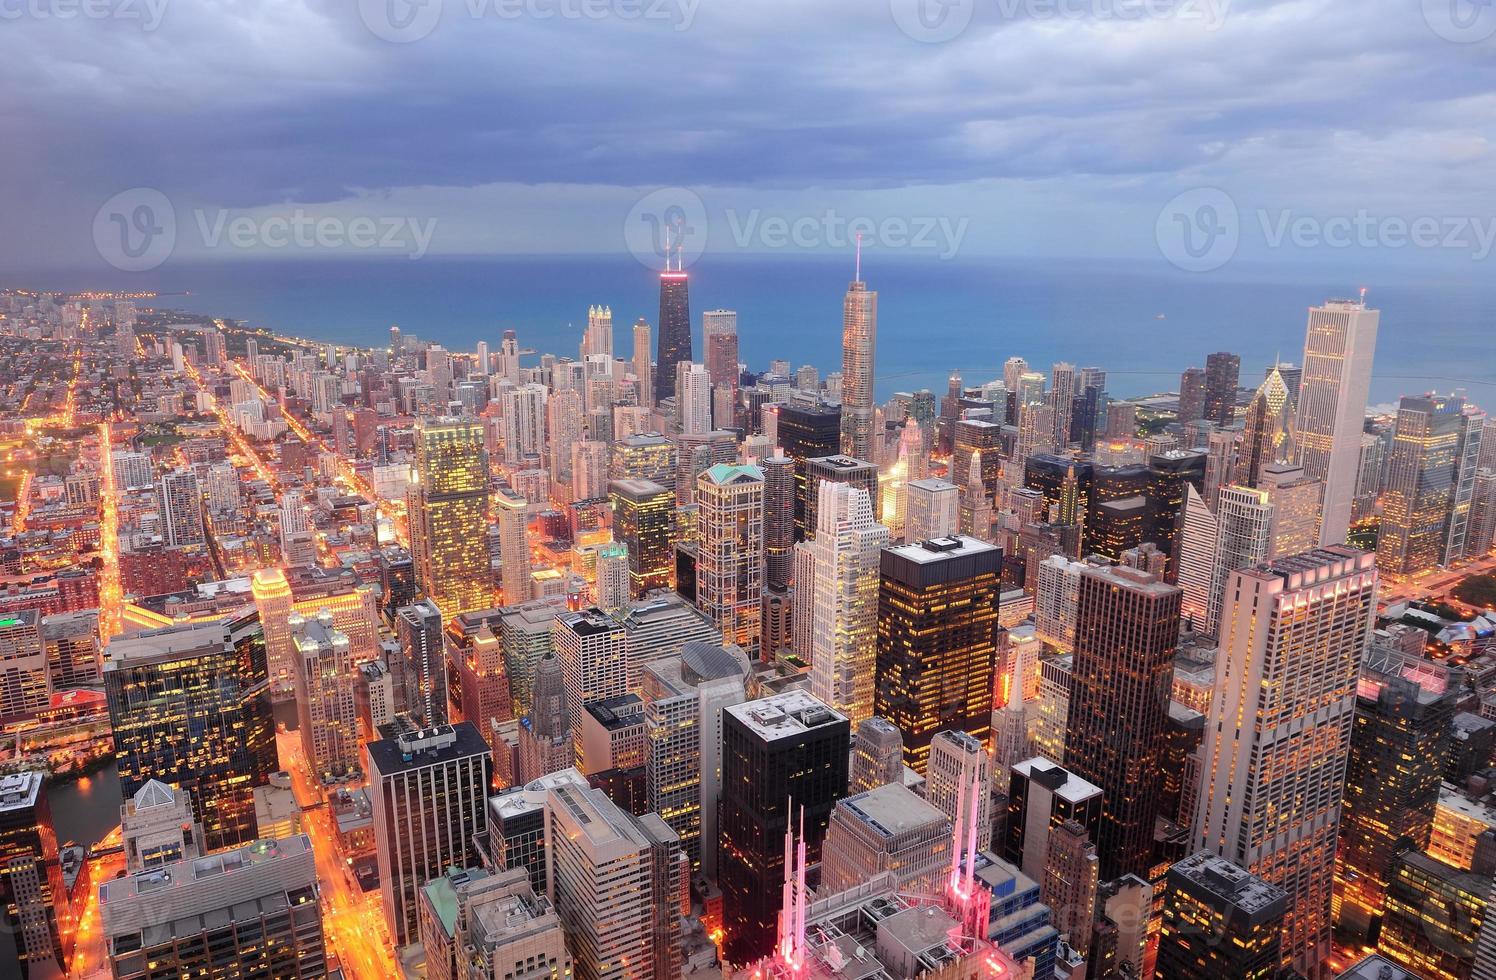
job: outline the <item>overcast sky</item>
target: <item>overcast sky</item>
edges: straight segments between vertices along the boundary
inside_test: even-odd
[[[1496,5],[1489,0],[718,0],[455,0],[425,8],[391,0],[0,0],[0,268],[74,267],[98,261],[94,221],[111,197],[145,187],[160,192],[175,212],[178,255],[255,255],[267,216],[370,218],[414,239],[431,222],[423,254],[626,252],[655,213],[683,214],[712,247],[779,248],[774,218],[797,222],[797,246],[838,248],[838,222],[857,217],[880,223],[870,238],[924,235],[965,255],[1121,257],[1158,253],[1171,199],[1202,187],[1225,193],[1185,198],[1185,224],[1215,221],[1198,202],[1234,208],[1241,254],[1283,259],[1270,243],[1302,217],[1308,248],[1330,219],[1356,219],[1389,255],[1402,222],[1469,223],[1470,250],[1445,246],[1441,258],[1479,249],[1481,222],[1496,222]],[[239,217],[254,223],[245,245],[208,247],[215,227]]]

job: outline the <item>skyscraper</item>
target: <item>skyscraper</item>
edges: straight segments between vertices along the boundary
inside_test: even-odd
[[[1183,426],[1205,417],[1206,376],[1204,371],[1197,367],[1190,367],[1181,375],[1178,420]]]
[[[1235,418],[1236,397],[1240,372],[1240,356],[1233,353],[1217,352],[1208,355],[1206,359],[1204,417],[1220,425],[1229,425]]]
[[[553,772],[571,767],[574,759],[574,744],[566,695],[566,687],[561,664],[552,651],[547,651],[535,667],[529,712],[519,725],[519,785],[525,785]]]
[[[1401,576],[1429,570],[1449,559],[1447,545],[1454,519],[1468,520],[1468,496],[1463,514],[1457,513],[1456,502],[1465,455],[1468,418],[1463,398],[1431,396],[1402,398],[1388,462],[1381,526],[1377,544],[1377,561],[1382,573]],[[1466,530],[1458,531],[1462,544]]]
[[[986,851],[992,844],[992,804],[993,760],[981,741],[968,733],[958,730],[940,731],[932,738],[926,775],[926,798],[955,826],[959,826],[962,814],[967,813],[975,794],[977,809],[975,823],[978,851]],[[973,794],[973,785],[981,787],[981,792]]]
[[[908,482],[906,490],[906,518],[905,541],[912,544],[957,533],[959,488],[943,480],[932,478]]]
[[[1216,512],[1217,531],[1206,610],[1206,616],[1201,629],[1213,637],[1220,627],[1227,597],[1226,584],[1229,574],[1236,569],[1249,568],[1267,559],[1270,551],[1274,509],[1270,496],[1266,491],[1233,486],[1221,489]]]
[[[641,681],[646,735],[646,797],[649,809],[659,814],[679,837],[681,848],[696,868],[713,881],[717,876],[719,847],[718,808],[722,790],[723,709],[746,700],[746,664],[717,644],[694,641],[684,644],[680,656],[653,661],[643,668]]]
[[[703,472],[697,479],[697,568],[698,606],[722,632],[726,642],[738,644],[755,660],[760,652],[764,557],[763,516],[765,483],[762,471],[753,466],[718,464]]]
[[[860,241],[856,276],[849,286],[844,298],[841,436],[840,443],[841,454],[859,459],[872,459],[874,362],[877,332],[877,292],[868,290],[860,275]]]
[[[633,326],[633,346],[632,367],[638,385],[640,404],[647,407],[654,404],[653,370],[651,352],[651,326],[641,317]]]
[[[692,362],[681,362],[678,368],[679,384],[676,396],[676,409],[681,433],[691,435],[704,435],[712,430],[712,380],[705,365]]]
[[[1087,569],[1082,573],[1077,615],[1077,636],[1073,661],[1073,682],[1066,739],[1066,768],[1102,789],[1104,810],[1096,838],[1103,879],[1110,880],[1130,873],[1146,878],[1152,859],[1154,824],[1157,819],[1174,658],[1178,643],[1181,590],[1135,569],[1120,566]]]
[[[278,768],[266,669],[265,643],[257,613],[246,616],[140,632],[111,641],[104,680],[123,795],[131,796],[152,778],[187,791],[204,830],[204,845],[210,850],[254,841],[258,836],[253,793]]]
[[[1194,845],[1228,859],[1289,893],[1283,948],[1294,967],[1311,980],[1322,975],[1322,965],[1329,952],[1331,899],[1336,843],[1359,669],[1373,623],[1378,575],[1371,555],[1341,546],[1333,546],[1230,573],[1217,668],[1218,684],[1207,721],[1203,753],[1205,774],[1195,826]]]
[[[925,774],[935,733],[951,729],[964,731],[990,747],[995,669],[1000,630],[998,613],[1002,550],[970,537],[952,536],[885,549],[880,557],[875,714],[896,724],[904,734],[905,764]]]
[[[794,512],[795,508],[795,485],[794,460],[784,456],[772,456],[758,461],[765,480],[764,514],[765,584],[769,589],[786,589],[793,579],[793,550],[795,542]]]
[[[689,309],[688,274],[681,268],[671,268],[667,253],[666,268],[660,274],[659,332],[654,383],[654,399],[656,403],[676,395],[676,364],[692,361],[692,329]]]
[[[1239,980],[1271,980],[1281,974],[1281,926],[1288,903],[1285,892],[1221,857],[1202,851],[1172,865],[1167,874],[1162,927],[1155,976],[1160,980],[1194,980],[1211,977]]]
[[[1365,940],[1373,937],[1380,920],[1398,852],[1406,847],[1427,851],[1450,748],[1449,730],[1463,686],[1457,669],[1374,643],[1363,662],[1357,687],[1336,864],[1333,910],[1336,925]]]
[[[1380,312],[1366,308],[1364,295],[1358,300],[1333,300],[1309,311],[1301,382],[1297,404],[1296,430],[1301,461],[1308,476],[1325,481],[1324,512],[1319,543],[1334,544],[1345,541],[1357,480],[1357,468]]]
[[[627,547],[631,592],[636,599],[651,590],[668,587],[671,575],[674,495],[668,488],[645,479],[620,479],[610,483],[610,498],[613,506],[615,537]]]
[[[415,481],[408,498],[411,545],[419,587],[447,618],[493,605],[487,544],[488,462],[480,424],[471,419],[448,418],[419,419],[415,434],[416,450]]]
[[[706,366],[713,386],[723,386],[736,389],[738,382],[738,339],[737,316],[735,311],[718,309],[703,312],[703,331],[706,350]]]
[[[350,655],[348,637],[334,628],[332,614],[325,611],[312,620],[294,614],[288,624],[298,653],[296,695],[299,732],[310,774],[327,782],[357,774],[361,768],[356,698],[357,674]]]
[[[528,504],[526,498],[511,488],[502,485],[495,495],[500,554],[500,583],[505,604],[512,605],[528,601],[531,597],[531,558],[528,540]],[[485,557],[485,570],[489,566]]]
[[[845,484],[820,483],[817,538],[808,543],[815,562],[812,639],[811,692],[819,699],[844,715],[856,726],[873,715],[880,551],[889,543],[888,529],[875,522],[868,492]]]
[[[492,779],[491,749],[471,722],[405,733],[367,743],[375,843],[383,907],[392,938],[397,949],[417,940],[418,891],[429,881],[442,875],[450,867],[467,868],[481,863],[474,837],[487,829],[487,801]]]
[[[723,711],[723,773],[720,829],[722,848],[719,878],[724,898],[725,959],[744,964],[765,955],[773,944],[782,883],[785,879],[785,831],[802,821],[809,860],[816,861],[834,803],[847,789],[850,730],[848,720],[804,691],[792,691],[727,707]]]
[[[448,718],[448,690],[447,669],[441,612],[433,602],[426,600],[397,610],[394,625],[400,651],[400,662],[390,664],[396,676],[398,710],[409,713],[421,727],[433,727],[445,724]]]
[[[859,724],[854,743],[849,780],[849,793],[866,791],[888,783],[901,781],[903,772],[903,753],[902,734],[896,726],[884,719],[874,716]]]
[[[559,613],[551,622],[552,645],[559,661],[565,684],[569,724],[580,756],[582,718],[586,705],[607,698],[628,693],[637,682],[629,661],[625,629],[620,622],[593,608],[574,612]]]
[[[205,539],[203,520],[202,496],[198,481],[190,470],[175,470],[162,476],[158,485],[158,502],[161,512],[161,523],[166,544],[171,547],[203,543]]]
[[[46,773],[29,771],[0,776],[0,907],[4,908],[9,941],[13,943],[21,980],[62,977],[72,961],[75,926],[58,854],[58,844],[45,788]]]
[[[588,310],[587,326],[581,346],[580,352],[584,360],[590,355],[599,355],[611,361],[613,354],[613,326],[611,309],[607,306],[591,305]]]
[[[548,897],[559,913],[573,958],[576,980],[677,980],[681,976],[679,839],[655,813],[636,817],[622,810],[599,789],[560,783],[548,788],[545,809],[545,846],[549,854]]]
[[[1263,468],[1271,464],[1293,462],[1296,456],[1293,433],[1294,407],[1288,388],[1280,373],[1274,368],[1256,391],[1248,407],[1244,426],[1242,444],[1239,450],[1235,478],[1236,482],[1246,487],[1256,487]]]

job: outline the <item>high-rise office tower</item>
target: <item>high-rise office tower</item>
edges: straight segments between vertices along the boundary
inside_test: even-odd
[[[1206,376],[1204,370],[1197,367],[1190,367],[1181,375],[1178,420],[1183,426],[1205,417]]]
[[[872,459],[874,363],[877,333],[877,292],[868,290],[860,275],[860,241],[857,272],[844,297],[842,395],[840,452],[858,459]]]
[[[1068,820],[1053,828],[1048,835],[1046,856],[1040,880],[1042,901],[1053,910],[1053,925],[1067,945],[1078,952],[1090,950],[1095,922],[1095,911],[1099,885],[1099,860],[1095,846],[1084,827],[1076,821]]]
[[[1351,504],[1355,493],[1358,460],[1379,321],[1379,311],[1366,308],[1364,295],[1358,300],[1332,300],[1309,312],[1295,429],[1302,464],[1309,477],[1325,481],[1324,508],[1320,544],[1343,543],[1350,523]]]
[[[906,764],[923,775],[926,771],[933,737],[942,730],[961,730],[990,745],[994,680],[1000,631],[999,610],[1002,549],[969,537],[952,536],[886,549],[881,555],[874,713],[897,725],[904,734]]]
[[[719,309],[703,312],[703,330],[706,353],[706,366],[713,386],[724,386],[735,390],[738,384],[738,339],[737,312]]]
[[[1220,425],[1229,425],[1235,418],[1236,397],[1240,372],[1240,356],[1227,352],[1217,352],[1208,355],[1206,360],[1204,417]]]
[[[531,558],[528,539],[528,503],[522,495],[509,487],[500,487],[494,495],[500,550],[500,582],[505,605],[512,605],[528,601],[531,597]]]
[[[805,477],[802,485],[798,487],[805,495],[802,511],[806,540],[816,537],[818,525],[819,488],[822,483],[846,484],[866,490],[871,499],[876,499],[878,492],[878,474],[877,467],[868,462],[841,455],[806,459],[804,466]]]
[[[832,456],[839,454],[841,412],[840,407],[820,404],[808,405],[788,403],[777,406],[765,416],[775,420],[774,438],[783,455],[794,460],[796,477],[796,505],[795,519],[797,540],[803,540],[814,530],[813,525],[807,525],[805,515],[807,499],[807,466],[810,459]]]
[[[1294,406],[1287,387],[1280,373],[1275,368],[1256,391],[1248,407],[1236,464],[1235,482],[1248,487],[1258,487],[1261,473],[1266,466],[1276,463],[1289,463],[1296,459],[1294,440]]]
[[[1007,784],[1002,787],[1008,798],[1008,817],[1006,823],[1006,835],[999,848],[1004,857],[1032,878],[1042,881],[1049,852],[1049,837],[1059,827],[1068,822],[1076,822],[1088,840],[1094,841],[1100,830],[1103,808],[1103,793],[1101,788],[1062,767],[1043,758],[1036,757],[1013,764]]]
[[[677,980],[681,976],[680,917],[682,878],[679,872],[680,841],[656,813],[636,817],[619,808],[602,790],[563,783],[548,788],[545,809],[545,846],[549,856],[548,897],[559,913],[573,961],[576,980]]]
[[[1267,559],[1271,548],[1274,507],[1268,491],[1232,486],[1221,489],[1216,513],[1217,531],[1203,631],[1213,636],[1219,631],[1227,598],[1225,587],[1231,571],[1253,566]]]
[[[537,896],[524,866],[490,872],[483,868],[453,869],[421,889],[420,940],[426,954],[428,980],[540,980],[572,976],[573,969],[558,911],[543,895]]]
[[[287,837],[263,840],[200,857],[188,858],[139,874],[115,878],[102,883],[98,900],[110,974],[121,980],[146,980],[158,977],[195,977],[257,976],[305,980],[329,975],[314,856],[310,839],[305,833]]]
[[[1377,554],[1378,565],[1386,575],[1411,575],[1464,556],[1474,476],[1469,450],[1478,450],[1480,429],[1474,424],[1462,398],[1431,396],[1402,398],[1388,462]]]
[[[654,382],[654,402],[658,403],[676,395],[677,364],[692,361],[692,329],[689,309],[688,274],[681,268],[672,268],[667,253],[666,268],[660,274],[659,333]]]
[[[393,941],[397,949],[417,940],[418,890],[451,867],[466,868],[480,864],[480,852],[474,837],[487,829],[487,801],[492,781],[492,756],[490,748],[471,721],[407,733],[366,743],[370,795],[373,805],[373,825],[383,908]]]
[[[5,909],[5,923],[21,980],[63,977],[72,961],[76,928],[58,854],[58,845],[45,786],[45,772],[24,771],[0,777],[0,905]]]
[[[638,682],[629,661],[625,629],[620,622],[595,608],[573,612],[560,613],[551,622],[552,644],[560,664],[565,684],[569,722],[580,756],[582,717],[587,704],[626,693]]]
[[[681,432],[690,435],[704,435],[712,430],[712,380],[705,365],[692,362],[682,362],[678,367],[678,382],[676,398],[676,408]]]
[[[863,792],[885,784],[902,781],[903,767],[903,749],[902,734],[896,726],[884,719],[874,716],[859,724],[854,742],[849,779],[849,793]]]
[[[720,630],[728,643],[735,643],[756,659],[760,652],[764,554],[763,516],[765,483],[762,471],[753,466],[718,464],[703,472],[697,479],[697,570],[698,606]]]
[[[1476,472],[1473,486],[1471,512],[1466,548],[1469,557],[1476,558],[1487,555],[1496,541],[1496,469],[1481,469]]]
[[[614,443],[612,459],[610,465],[610,478],[614,480],[633,479],[649,480],[667,488],[674,494],[676,486],[676,447],[671,440],[658,433],[649,433],[621,438]]]
[[[638,387],[640,405],[647,407],[654,405],[654,394],[651,334],[651,326],[641,317],[633,326],[633,345],[632,368]]]
[[[1062,448],[1069,444],[1074,401],[1080,390],[1077,383],[1077,374],[1075,365],[1067,362],[1057,362],[1052,366],[1049,399],[1054,415],[1054,429],[1052,440],[1054,446]]]
[[[474,420],[454,418],[424,418],[417,422],[415,437],[416,446],[415,483],[408,496],[411,545],[419,587],[448,618],[493,605],[487,544],[488,460],[483,446],[482,427]]]
[[[850,729],[847,719],[803,691],[791,691],[723,709],[723,771],[721,805],[721,861],[719,878],[724,898],[725,958],[734,963],[748,963],[768,953],[773,943],[785,867],[785,831],[803,822],[808,860],[819,860],[820,848],[834,803],[847,788]]]
[[[608,443],[600,440],[585,440],[576,443],[572,448],[571,477],[571,488],[573,501],[594,501],[606,498],[611,454]]]
[[[257,613],[239,617],[140,632],[111,641],[105,671],[105,685],[122,793],[130,797],[152,778],[188,791],[204,831],[204,846],[210,850],[254,841],[258,836],[253,793],[278,768],[266,666],[265,643]]]
[[[293,591],[283,572],[278,567],[257,570],[251,578],[251,590],[262,626],[267,656],[267,670],[273,696],[293,695],[295,688],[296,654],[288,623],[293,611]]]
[[[1492,924],[1496,862],[1488,855],[1469,872],[1414,850],[1401,853],[1387,894],[1386,913],[1377,944],[1380,955],[1410,972],[1406,976],[1434,980],[1484,980],[1496,971],[1496,961],[1488,958],[1494,946]]]
[[[820,894],[837,895],[862,885],[883,874],[891,872],[902,890],[933,895],[946,885],[952,862],[952,821],[944,813],[899,783],[891,783],[844,797],[833,808],[822,850]]]
[[[158,504],[160,508],[163,536],[167,545],[173,547],[203,543],[205,539],[203,520],[202,494],[197,479],[190,470],[175,470],[162,476],[158,485]]]
[[[1167,733],[1168,710],[1180,617],[1180,590],[1136,569],[1119,566],[1089,569],[1082,573],[1066,749],[1066,768],[1103,790],[1103,815],[1096,837],[1103,880],[1130,874],[1146,877],[1152,861],[1154,824],[1158,815],[1161,768]]]
[[[795,509],[795,484],[794,461],[788,457],[776,455],[757,461],[765,480],[764,501],[765,586],[771,589],[786,589],[793,579],[793,549],[795,541],[794,513]]]
[[[846,715],[854,726],[873,716],[875,650],[880,552],[889,542],[888,530],[874,520],[871,501],[867,491],[847,485],[822,482],[820,488],[817,537],[807,544],[815,560],[813,604],[811,691],[817,698]]]
[[[400,663],[389,665],[396,675],[398,708],[410,714],[421,727],[433,727],[445,724],[448,718],[448,691],[447,668],[443,634],[443,617],[438,607],[429,599],[397,610],[394,625],[400,651]]]
[[[279,517],[279,526],[282,563],[289,568],[305,567],[315,565],[317,561],[316,543],[314,530],[308,519],[307,508],[299,491],[289,490],[282,493]]]
[[[968,463],[968,473],[965,485],[961,490],[959,504],[959,522],[961,533],[983,540],[990,538],[994,508],[985,488],[985,482],[981,479],[982,453],[978,451],[971,454]]]
[[[992,757],[979,739],[961,730],[940,731],[931,739],[928,765],[926,772],[926,797],[954,826],[958,826],[963,813],[969,814],[973,795],[972,786],[981,786],[981,791],[976,795],[977,807],[976,819],[977,849],[985,852],[992,845],[992,805],[993,763]]]
[[[906,490],[906,517],[905,540],[911,544],[951,535],[957,532],[959,508],[959,488],[943,480],[933,478],[908,482]]]
[[[42,636],[41,613],[34,609],[26,609],[0,617],[0,671],[6,682],[0,688],[0,717],[17,718],[45,710],[50,702],[46,651]]]
[[[596,605],[606,613],[612,615],[624,609],[631,597],[631,587],[629,571],[628,550],[623,544],[614,542],[599,546],[596,555],[596,577],[593,591]]]
[[[1479,469],[1479,459],[1483,452],[1486,413],[1468,403],[1463,410],[1453,482],[1451,504],[1446,526],[1445,541],[1441,561],[1446,566],[1464,558],[1485,555],[1487,542],[1476,543],[1472,521],[1475,515],[1475,495]]]
[[[1449,730],[1462,689],[1457,669],[1374,643],[1361,666],[1347,767],[1336,864],[1333,912],[1337,926],[1362,939],[1373,938],[1382,913],[1397,854],[1407,846],[1422,851],[1428,848],[1445,768],[1450,754]]]
[[[332,613],[324,612],[310,620],[294,614],[288,624],[298,655],[296,682],[296,697],[299,731],[310,774],[326,783],[360,773],[360,751],[356,697],[357,675],[349,650],[348,637],[334,628]]]
[[[519,785],[525,785],[548,774],[571,767],[574,759],[574,745],[566,694],[566,686],[561,663],[551,651],[547,651],[535,666],[529,711],[519,725]]]
[[[1289,899],[1284,891],[1225,859],[1201,851],[1169,867],[1163,901],[1163,916],[1155,976],[1160,980],[1194,980],[1211,977],[1251,980],[1272,980],[1281,974],[1282,926]]]
[[[1299,464],[1273,463],[1264,467],[1259,476],[1258,488],[1266,494],[1272,510],[1267,559],[1274,559],[1310,550],[1317,545],[1322,503],[1323,482],[1308,477]]]
[[[645,479],[618,479],[610,483],[610,497],[614,514],[614,534],[627,550],[632,595],[637,599],[650,590],[667,587],[671,581],[674,495],[668,488]]]
[[[613,354],[613,326],[611,309],[607,306],[589,305],[587,325],[579,353],[584,360],[590,355],[599,355],[611,361]]]
[[[722,788],[722,709],[746,700],[746,664],[719,645],[694,640],[685,644],[679,657],[657,660],[644,666],[641,680],[646,736],[646,799],[650,811],[658,813],[680,838],[680,847],[695,867],[712,880],[716,880],[719,854],[718,809]]]
[[[1283,948],[1294,967],[1311,980],[1322,975],[1322,965],[1329,952],[1331,897],[1336,843],[1359,669],[1373,623],[1378,574],[1372,556],[1339,545],[1230,573],[1217,666],[1218,685],[1207,722],[1203,754],[1205,773],[1194,834],[1194,845],[1227,858],[1290,893]]]

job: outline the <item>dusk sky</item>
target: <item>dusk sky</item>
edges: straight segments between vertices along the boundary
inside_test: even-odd
[[[1240,254],[1277,262],[1304,250],[1335,258],[1347,249],[1315,244],[1332,219],[1361,220],[1374,247],[1403,262],[1411,250],[1395,245],[1399,222],[1434,221],[1444,244],[1421,249],[1436,260],[1470,268],[1496,215],[1496,5],[1489,0],[1087,0],[610,0],[449,0],[440,11],[397,0],[90,0],[99,16],[62,17],[76,0],[0,0],[0,221],[0,264],[14,269],[75,268],[98,263],[94,227],[102,205],[123,191],[158,190],[175,211],[177,256],[247,258],[262,245],[207,245],[216,222],[292,215],[405,222],[431,230],[421,254],[624,253],[652,209],[701,207],[708,249],[837,248],[836,221],[860,217],[879,224],[870,244],[973,256],[1157,257],[1171,199],[1198,188],[1218,188],[1236,211]],[[802,221],[797,241],[780,245],[767,218]],[[1313,220],[1298,245],[1271,246],[1297,219]],[[899,246],[900,227],[927,245]]]

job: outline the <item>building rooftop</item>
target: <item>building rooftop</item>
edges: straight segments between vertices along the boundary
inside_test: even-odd
[[[731,715],[751,731],[768,742],[793,737],[837,723],[848,723],[847,717],[833,709],[803,690],[792,690],[764,698],[727,707],[724,712]]]
[[[1015,764],[1013,771],[1049,789],[1051,793],[1068,802],[1077,803],[1100,796],[1102,789],[1043,757],[1035,757]]]
[[[1365,958],[1337,976],[1336,980],[1422,980],[1417,975],[1398,966],[1380,955],[1374,954]]]
[[[0,778],[0,812],[31,808],[35,806],[45,780],[45,773],[37,771],[10,774]]]
[[[1215,897],[1219,902],[1249,914],[1273,914],[1287,907],[1287,893],[1281,888],[1265,881],[1227,859],[1202,851],[1173,864],[1168,872],[1171,878],[1176,876],[1190,883],[1195,890]]]
[[[899,784],[888,784],[842,799],[837,805],[887,838],[911,829],[949,822],[946,816],[934,806]]]
[[[909,561],[923,564],[990,552],[998,550],[994,545],[965,535],[954,535],[927,541],[908,544],[887,549],[892,554]]]
[[[417,769],[475,755],[485,755],[492,751],[473,723],[464,721],[455,726],[440,726],[436,728],[406,732],[369,742],[366,747],[372,770],[379,775],[387,776],[399,772]]]

